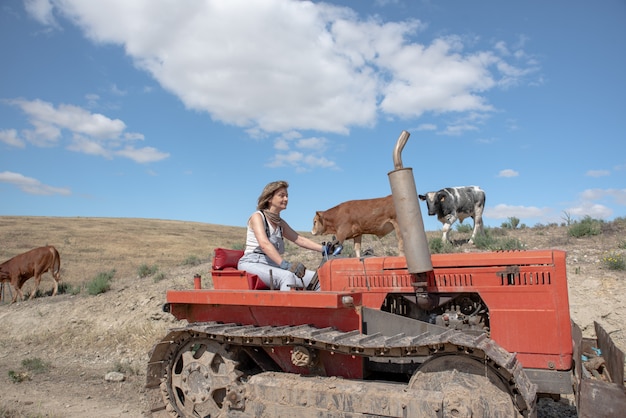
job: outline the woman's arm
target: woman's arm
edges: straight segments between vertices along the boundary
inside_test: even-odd
[[[300,247],[315,251],[322,252],[323,248],[321,244],[315,242],[299,234],[295,231],[283,220],[283,236],[293,242]]]

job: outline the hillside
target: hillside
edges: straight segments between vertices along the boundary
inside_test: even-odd
[[[17,217],[0,217],[0,262],[33,248],[49,244],[57,248],[61,256],[61,279],[73,292],[51,297],[46,295],[12,305],[3,301],[0,305],[0,381],[3,388],[0,398],[0,417],[141,417],[147,411],[144,396],[145,369],[150,349],[170,328],[183,325],[161,310],[167,289],[192,288],[194,274],[202,275],[204,288],[210,286],[210,258],[214,247],[241,248],[245,233],[244,228],[187,222],[142,219]],[[600,322],[622,349],[626,348],[624,297],[626,293],[626,272],[606,269],[600,261],[608,252],[617,250],[626,237],[626,221],[605,224],[601,235],[579,238],[568,237],[567,228],[558,226],[505,230],[507,237],[516,238],[530,249],[553,248],[567,250],[571,314],[587,336],[593,336],[593,320]],[[115,272],[110,291],[91,297],[84,287],[100,272]],[[362,248],[371,247],[377,255],[395,254],[394,233],[384,238],[366,237]],[[558,404],[542,406],[539,416],[576,416],[567,399]],[[309,267],[315,267],[320,261],[319,255],[301,252],[288,245],[289,258],[301,260]],[[138,272],[141,265],[157,267],[162,279],[156,282],[153,276],[139,277]],[[124,382],[109,382],[104,379],[105,373],[118,370],[126,376]],[[40,289],[45,293],[52,289],[52,277],[46,272]],[[33,370],[23,364],[41,359],[42,366]],[[30,292],[32,280],[25,285],[26,294]],[[476,251],[465,244],[459,250]],[[440,236],[438,232],[429,232],[429,237]],[[22,376],[24,381],[15,383],[16,376]]]

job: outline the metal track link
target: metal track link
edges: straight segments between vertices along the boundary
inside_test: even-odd
[[[523,416],[528,416],[529,411],[535,411],[536,393],[536,385],[530,381],[514,354],[509,353],[483,334],[476,336],[453,330],[436,335],[427,333],[417,336],[407,336],[403,334],[388,337],[378,334],[368,335],[362,334],[357,331],[343,332],[330,327],[322,329],[307,325],[291,326],[262,326],[240,325],[232,323],[205,322],[191,324],[182,328],[172,329],[168,336],[172,342],[187,333],[198,334],[217,342],[241,346],[271,347],[286,346],[305,346],[334,353],[367,357],[390,358],[428,356],[444,354],[466,354],[484,363],[495,371],[509,386],[509,390],[513,397],[517,408]]]

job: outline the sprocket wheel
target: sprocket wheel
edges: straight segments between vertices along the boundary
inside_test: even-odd
[[[167,366],[166,375],[161,385],[161,390],[167,409],[172,416],[212,418],[218,417],[230,407],[241,408],[242,398],[238,390],[238,379],[241,374],[237,369],[236,353],[229,352],[221,344],[203,337],[191,337],[181,343],[180,348],[174,351]]]
[[[432,358],[421,366],[413,375],[408,385],[409,389],[441,391],[444,395],[444,417],[474,417],[505,418],[521,416],[514,404],[506,385],[491,367],[469,356],[463,355],[440,355]]]

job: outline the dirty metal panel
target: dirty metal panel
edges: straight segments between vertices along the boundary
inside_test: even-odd
[[[369,335],[379,333],[385,336],[394,336],[399,334],[403,334],[407,336],[416,336],[425,333],[440,334],[448,330],[448,329],[435,325],[409,318],[374,309],[363,307],[362,311],[363,325],[363,333]]]
[[[624,354],[614,343],[606,331],[596,322],[594,322],[595,330],[598,342],[598,346],[604,359],[611,378],[612,382],[620,386],[623,386],[624,378]]]
[[[581,382],[580,399],[578,413],[578,418],[615,418],[623,415],[626,410],[626,396],[621,388],[617,385],[595,380],[586,379]]]
[[[524,369],[530,380],[537,385],[537,393],[562,394],[569,394],[573,393],[573,384],[571,371],[562,371],[539,369]]]
[[[609,418],[622,416],[626,408],[626,394],[623,382],[624,354],[615,346],[610,337],[600,325],[595,322],[597,341],[582,337],[582,333],[578,325],[572,322],[572,331],[574,347],[575,371],[576,383],[575,388],[577,397],[578,413],[578,418]],[[593,352],[592,347],[598,346],[605,357],[607,368],[618,369],[612,371],[616,374],[615,383],[607,382],[591,378],[584,368],[582,357],[584,353]]]

